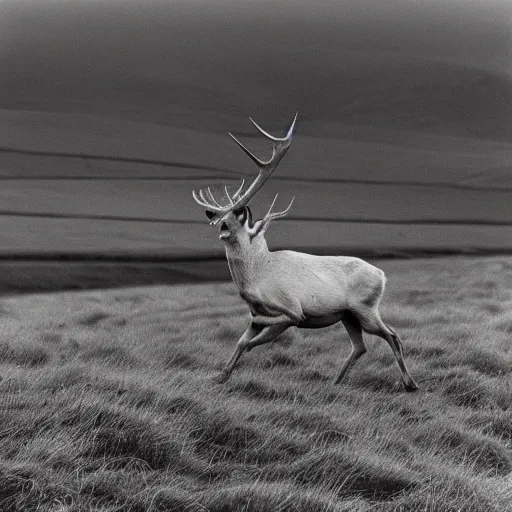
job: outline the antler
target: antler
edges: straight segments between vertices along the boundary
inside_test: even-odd
[[[289,211],[294,201],[295,197],[293,197],[288,207],[284,210],[280,212],[276,212],[272,213],[272,209],[276,201],[279,194],[276,194],[272,203],[267,213],[263,219],[263,222],[267,223],[277,218],[285,216]]]
[[[276,212],[272,213],[272,209],[277,199],[278,195],[277,193],[267,213],[262,220],[257,222],[253,229],[250,230],[251,235],[255,236],[262,232],[265,232],[269,225],[272,220],[285,216],[289,211],[294,201],[295,197],[293,197],[288,207],[284,210],[280,212]]]
[[[209,187],[206,189],[201,189],[198,194],[194,189],[193,196],[196,202],[205,207],[217,213],[224,214],[246,205],[256,194],[274,171],[291,144],[293,132],[298,114],[298,111],[294,117],[293,121],[285,137],[281,138],[275,137],[268,133],[262,128],[251,118],[250,119],[256,128],[266,137],[271,140],[273,145],[271,158],[266,162],[261,160],[250,152],[232,133],[228,133],[243,150],[260,168],[258,175],[247,189],[243,192],[245,181],[243,180],[239,188],[232,197],[225,186],[225,191],[230,204],[222,206],[214,197]]]

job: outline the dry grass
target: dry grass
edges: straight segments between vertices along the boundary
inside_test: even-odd
[[[383,317],[403,335],[409,367],[422,386],[414,395],[403,392],[391,353],[380,340],[367,336],[369,352],[359,361],[345,386],[334,386],[331,381],[349,349],[348,337],[339,326],[316,331],[291,331],[271,346],[261,347],[246,355],[229,383],[217,386],[211,379],[226,360],[247,321],[247,313],[232,284],[139,288],[6,298],[1,301],[0,362],[0,510],[103,511],[255,511],[499,512],[509,510],[512,497],[512,259],[500,257],[476,259],[462,258],[381,262],[388,275],[388,292],[382,308]]]

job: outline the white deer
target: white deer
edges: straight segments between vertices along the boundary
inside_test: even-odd
[[[379,336],[387,342],[393,351],[406,390],[413,391],[419,388],[406,368],[400,339],[396,332],[382,321],[378,308],[384,290],[386,279],[383,271],[356,257],[332,256],[319,256],[287,250],[270,251],[264,236],[270,222],[287,214],[293,202],[284,211],[271,213],[276,197],[264,218],[253,222],[251,210],[247,205],[268,179],[290,146],[297,113],[286,135],[281,139],[270,135],[251,119],[256,128],[273,143],[271,159],[265,162],[255,156],[230,133],[232,137],[259,167],[259,174],[245,191],[244,182],[232,196],[224,186],[228,204],[221,205],[209,187],[193,193],[194,200],[205,208],[211,225],[220,224],[220,238],[224,243],[230,272],[242,298],[249,306],[251,314],[250,324],[238,342],[235,351],[218,377],[217,382],[225,382],[230,376],[238,360],[244,352],[273,340],[291,326],[302,328],[319,328],[342,322],[351,340],[352,348],[334,383],[341,382],[359,357],[366,352],[361,331]]]

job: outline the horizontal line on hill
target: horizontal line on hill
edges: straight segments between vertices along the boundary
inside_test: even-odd
[[[313,218],[294,216],[290,216],[280,219],[280,221],[317,222],[342,223],[382,224],[413,225],[471,225],[494,226],[512,226],[512,221],[496,221],[481,219],[466,219],[462,220],[440,219],[404,219],[400,220],[394,219],[381,219],[371,218],[365,219],[346,217],[348,218],[337,218],[317,217]]]
[[[432,183],[409,181],[389,181],[337,178],[319,178],[315,179],[296,177],[282,177],[274,176],[271,181],[278,182],[294,182],[316,184],[314,183],[367,185],[378,186],[397,187],[401,186],[408,187],[420,187],[453,189],[467,191],[478,191],[487,192],[508,193],[512,192],[512,187],[504,187],[500,188],[466,185],[462,185],[450,182],[430,182]],[[100,175],[78,176],[0,176],[0,181],[112,181],[207,181],[214,182],[226,179],[233,179],[238,180],[242,179],[243,175],[236,175],[235,171],[221,171],[232,173],[233,176],[218,177],[190,176],[143,176],[139,177],[127,176],[108,176]],[[202,170],[192,166],[190,168]]]
[[[59,176],[55,175],[39,176],[0,176],[0,180],[52,180],[59,181],[74,180],[78,181],[83,180],[113,181],[117,180],[150,181],[154,180],[181,181],[189,180],[195,181],[231,179],[230,175],[235,179],[240,179],[246,175],[237,171],[211,166],[206,166],[180,162],[172,162],[161,160],[109,156],[105,155],[95,155],[80,153],[50,152],[0,147],[0,152],[14,153],[41,156],[48,156],[110,161],[115,161],[129,163],[136,163],[188,169],[209,171],[227,174],[230,176],[206,177],[147,176],[133,177],[96,175],[82,176]],[[405,180],[401,181],[389,181],[337,178],[320,178],[280,177],[272,177],[273,181],[294,182],[321,183],[356,184],[369,185],[422,187],[499,192],[512,192],[512,187],[501,187],[501,188],[460,184],[451,182],[422,182]]]
[[[47,212],[23,212],[7,210],[0,210],[0,216],[48,218],[69,219],[103,220],[112,221],[135,222],[161,223],[172,224],[204,224],[208,221],[193,220],[185,221],[159,218],[145,217],[130,217],[110,215],[98,215],[76,214],[66,214]]]
[[[143,176],[138,177],[130,176],[113,176],[97,175],[75,176],[61,176],[57,175],[35,176],[34,175],[8,176],[0,175],[0,181],[88,181],[205,181],[234,180],[242,180],[242,175],[235,175],[235,171],[221,171],[234,174],[227,176]],[[196,170],[205,170],[197,167],[190,167]]]
[[[204,170],[234,174],[239,175],[235,171],[209,166],[204,166],[197,164],[193,164],[181,162],[170,162],[166,160],[160,160],[140,158],[119,157],[104,155],[96,155],[81,153],[55,152],[51,151],[41,151],[20,149],[4,147],[0,147],[0,152],[7,153],[13,153],[38,156],[73,158],[88,160],[116,161],[128,163],[135,163],[157,165],[168,167],[179,167],[184,168]]]
[[[280,219],[280,222],[317,222],[340,223],[377,224],[404,225],[458,225],[462,226],[466,225],[483,226],[512,226],[512,221],[496,221],[481,219],[452,220],[448,219],[390,219],[370,218],[366,219],[346,217],[342,218],[314,217],[316,218],[294,216],[290,216]],[[132,222],[162,223],[167,224],[207,224],[207,220],[179,220],[154,217],[132,217],[108,215],[69,214],[46,212],[24,212],[9,210],[0,210],[0,216],[26,217],[45,218],[98,220]]]
[[[84,252],[79,251],[59,252],[39,252],[35,251],[19,252],[0,252],[0,262],[13,263],[19,263],[24,261],[45,262],[59,261],[71,263],[75,262],[104,263],[112,262],[121,263],[152,263],[156,264],[181,263],[192,263],[225,262],[226,258],[224,251],[220,251],[201,254],[195,254],[177,255],[147,251],[143,252],[96,251]],[[368,258],[386,259],[419,258],[442,256],[495,256],[512,254],[512,247],[500,249],[490,249],[474,247],[446,248],[448,249],[422,247],[414,248],[388,247],[377,247],[373,249],[352,247],[300,247],[294,246],[292,250],[321,255],[333,255],[356,256]],[[283,247],[275,247],[272,251],[287,249]]]
[[[512,187],[505,187],[499,188],[468,185],[464,185],[452,182],[423,182],[402,180],[392,181],[339,178],[332,179],[328,178],[322,178],[314,179],[294,177],[283,177],[285,178],[272,177],[273,180],[306,182],[313,183],[327,183],[346,184],[369,185],[385,186],[394,187],[398,186],[417,187],[440,188],[474,191],[511,192],[512,192]]]

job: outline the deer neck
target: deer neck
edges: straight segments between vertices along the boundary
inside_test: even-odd
[[[233,280],[239,289],[241,293],[250,291],[254,288],[258,279],[262,272],[264,266],[268,264],[270,253],[266,242],[263,236],[257,236],[250,241],[248,240],[241,241],[237,240],[226,244],[226,255],[231,275]]]

